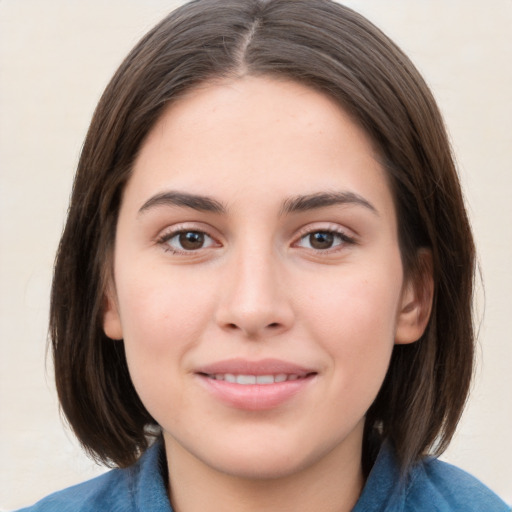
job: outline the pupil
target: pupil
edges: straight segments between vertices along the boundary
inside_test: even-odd
[[[310,243],[313,248],[318,249],[327,249],[332,247],[334,241],[334,237],[333,233],[327,232],[317,232],[310,235]]]
[[[201,248],[204,243],[204,234],[197,232],[184,232],[179,235],[179,241],[181,245],[184,249],[191,250],[197,249]]]

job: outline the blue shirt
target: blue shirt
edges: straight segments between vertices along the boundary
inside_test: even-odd
[[[399,485],[399,471],[393,450],[384,443],[360,497],[352,512],[510,512],[510,508],[503,501],[476,479],[458,468],[433,458],[427,458],[412,468],[404,485]],[[18,512],[172,512],[165,485],[165,456],[162,443],[157,443],[148,449],[138,462],[129,468],[113,470],[96,478],[48,496],[33,506]]]

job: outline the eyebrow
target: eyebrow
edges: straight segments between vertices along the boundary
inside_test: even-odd
[[[139,214],[158,206],[173,206],[184,207],[200,211],[217,213],[221,214],[226,213],[227,209],[222,203],[210,197],[182,192],[172,191],[168,191],[156,195],[147,200],[139,210]]]
[[[287,199],[283,204],[281,211],[281,215],[289,213],[300,212],[327,207],[335,205],[356,205],[361,206],[369,210],[374,214],[379,215],[378,211],[371,203],[361,196],[355,193],[347,191],[341,192],[322,192],[305,195],[300,195]]]
[[[371,203],[361,196],[355,193],[348,191],[341,192],[321,192],[304,195],[300,195],[289,198],[284,201],[280,213],[280,215],[318,209],[335,205],[357,205],[366,208],[378,216],[378,211]],[[160,206],[172,206],[183,207],[205,212],[211,212],[224,215],[227,211],[227,207],[217,200],[207,196],[175,191],[167,191],[153,196],[143,204],[138,213],[141,214],[153,208]]]

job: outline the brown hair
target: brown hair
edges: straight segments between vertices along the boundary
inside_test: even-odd
[[[367,413],[363,462],[368,469],[374,456],[372,438],[387,439],[394,445],[403,470],[427,452],[441,453],[451,439],[467,398],[473,363],[472,291],[474,267],[474,246],[458,180],[442,119],[430,91],[410,60],[378,29],[357,13],[330,0],[196,0],[174,11],[143,38],[123,62],[103,94],[89,128],[76,175],[67,222],[58,250],[52,291],[50,325],[58,393],[64,413],[88,453],[110,465],[128,466],[148,447],[148,433],[156,424],[138,397],[129,377],[122,341],[108,340],[102,328],[105,288],[112,262],[112,249],[122,193],[141,145],[166,106],[202,82],[216,78],[255,75],[282,77],[306,84],[332,97],[363,128],[373,142],[388,173],[399,220],[399,237],[405,274],[421,274],[418,250],[423,247],[431,249],[434,280],[434,301],[430,320],[422,338],[414,344],[395,346],[387,376],[377,398]]]

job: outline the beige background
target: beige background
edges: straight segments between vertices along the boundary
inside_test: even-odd
[[[0,0],[0,407],[0,510],[30,504],[50,492],[89,477],[101,471],[82,454],[71,434],[62,425],[55,396],[50,361],[45,371],[46,320],[53,257],[62,227],[73,175],[83,138],[97,100],[116,66],[144,32],[179,2],[156,0],[77,1],[65,0]],[[482,314],[479,347],[480,363],[471,400],[458,433],[445,458],[470,471],[512,503],[512,270],[512,171],[512,0],[387,0],[353,0],[346,3],[369,17],[403,47],[427,78],[444,112],[458,160],[478,245],[486,295],[485,313],[480,285],[477,308]]]

